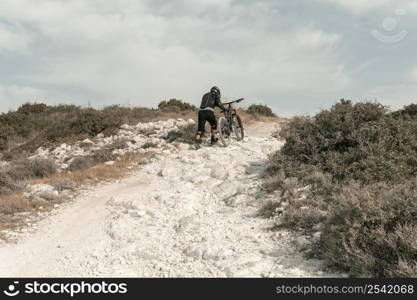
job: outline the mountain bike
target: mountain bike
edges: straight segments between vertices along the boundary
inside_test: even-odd
[[[237,140],[239,141],[243,140],[244,136],[244,130],[242,121],[239,115],[238,115],[234,106],[235,103],[239,103],[245,99],[242,98],[240,99],[229,102],[222,104],[227,108],[223,112],[224,116],[220,117],[218,121],[218,133],[222,143],[226,148],[230,144],[231,140],[232,132],[235,135]]]

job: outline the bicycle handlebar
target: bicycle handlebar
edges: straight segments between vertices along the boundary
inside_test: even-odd
[[[238,103],[244,100],[244,98],[241,98],[230,102],[224,103],[221,104],[225,105],[229,105],[234,103]]]

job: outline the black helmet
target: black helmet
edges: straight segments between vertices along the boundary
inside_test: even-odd
[[[210,90],[210,92],[216,94],[220,97],[221,95],[220,89],[216,86],[213,86]]]

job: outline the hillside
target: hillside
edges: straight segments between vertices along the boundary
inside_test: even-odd
[[[18,244],[7,244],[0,247],[0,257],[9,257],[0,261],[0,276],[81,276],[209,277],[289,277],[324,276],[321,260],[305,260],[298,252],[297,247],[303,247],[303,241],[286,231],[275,232],[272,228],[273,221],[258,216],[258,210],[270,197],[260,189],[261,179],[268,153],[279,147],[283,144],[271,136],[278,123],[256,123],[248,128],[248,137],[242,142],[235,142],[229,148],[217,147],[204,147],[198,151],[191,149],[185,144],[179,143],[160,152],[156,157],[124,179],[88,188],[42,221],[33,223],[20,232],[8,231],[8,238],[17,240]],[[125,126],[121,134],[139,136],[144,128],[136,126]],[[162,130],[168,126],[162,121],[157,127]],[[155,140],[159,149],[166,142]]]

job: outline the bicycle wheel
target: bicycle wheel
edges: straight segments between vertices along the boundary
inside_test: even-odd
[[[239,141],[243,140],[244,136],[244,129],[242,121],[240,117],[241,116],[235,115],[233,117],[233,125],[232,123],[234,133],[235,133],[237,140]]]
[[[230,139],[231,133],[229,128],[228,123],[225,117],[220,117],[218,121],[218,130],[220,139],[223,145],[226,147],[230,144]]]

